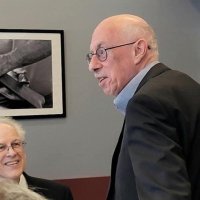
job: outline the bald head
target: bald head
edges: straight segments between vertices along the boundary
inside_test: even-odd
[[[109,17],[100,22],[96,28],[93,33],[93,38],[97,34],[101,34],[101,32],[106,32],[109,41],[110,39],[115,40],[114,43],[119,42],[124,43],[128,41],[135,41],[141,38],[145,39],[152,50],[152,52],[156,58],[157,60],[158,56],[158,50],[156,37],[154,31],[150,25],[143,19],[137,16],[128,14],[120,14],[122,15],[117,15]]]
[[[110,29],[112,26],[112,28],[116,27],[115,28],[122,31],[125,29],[127,29],[132,32],[135,29],[139,27],[147,27],[149,26],[146,21],[139,17],[134,15],[124,14],[120,15],[117,15],[109,17],[105,19],[101,22],[99,24],[97,27],[98,29],[98,26],[109,25]]]

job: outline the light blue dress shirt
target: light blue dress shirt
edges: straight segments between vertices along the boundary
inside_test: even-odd
[[[151,68],[158,63],[159,63],[159,61],[155,61],[149,64],[143,69],[134,77],[131,80],[123,89],[116,97],[114,100],[114,104],[117,110],[121,112],[124,116],[128,102],[134,94],[137,88],[144,77]]]

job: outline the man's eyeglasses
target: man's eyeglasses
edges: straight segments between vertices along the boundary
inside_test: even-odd
[[[136,41],[134,42],[124,44],[111,47],[107,48],[101,47],[98,48],[95,53],[91,52],[86,55],[86,59],[88,63],[88,65],[91,61],[93,55],[96,55],[98,59],[102,62],[106,60],[107,58],[107,50],[108,50],[124,46],[130,45],[136,43]]]
[[[13,141],[9,146],[5,144],[1,144],[0,142],[0,152],[3,152],[7,150],[8,151],[10,147],[14,150],[18,151],[22,150],[26,143],[25,141],[15,140],[17,141]]]

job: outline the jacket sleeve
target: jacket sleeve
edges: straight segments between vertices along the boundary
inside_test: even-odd
[[[167,108],[160,102],[154,99],[144,95],[134,96],[134,99],[128,103],[126,116],[125,139],[128,145],[128,150],[135,176],[138,199],[143,200],[190,200],[191,192],[189,179],[188,177],[185,159],[179,136],[180,133],[177,133],[175,117],[173,108]]]
[[[65,191],[65,198],[63,199],[68,200],[73,200],[73,196],[71,190],[68,188],[66,188]]]

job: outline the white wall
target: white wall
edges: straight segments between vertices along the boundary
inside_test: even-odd
[[[82,0],[17,0],[13,1],[9,0],[1,0],[0,5],[0,28],[41,29],[63,29],[65,32],[65,48],[67,111],[67,118],[39,119],[20,120],[27,131],[27,146],[28,160],[27,171],[33,175],[51,179],[102,176],[110,175],[110,164],[112,155],[123,121],[123,117],[114,109],[111,97],[106,97],[98,87],[93,75],[88,72],[85,56],[89,49],[90,38],[93,30],[97,24],[103,19],[108,16],[122,13],[130,13],[138,15],[146,19],[154,28],[157,33],[160,49],[160,60],[171,67],[185,72],[189,74],[200,83],[200,5],[199,0],[102,0]]]

